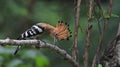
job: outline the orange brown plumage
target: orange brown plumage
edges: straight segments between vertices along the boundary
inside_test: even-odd
[[[64,21],[59,21],[55,28],[55,32],[56,32],[58,33],[54,36],[56,37],[60,40],[69,39],[69,38],[71,35],[70,34],[69,25],[68,24],[63,22]]]
[[[53,26],[49,24],[45,23],[40,23],[36,24],[44,28],[51,36],[56,38],[60,40],[69,39],[70,35],[71,36],[69,28],[69,25],[66,23],[62,21],[58,21],[58,24],[57,22],[56,27]]]

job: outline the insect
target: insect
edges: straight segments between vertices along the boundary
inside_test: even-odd
[[[31,28],[27,30],[18,37],[18,40],[24,39],[34,36],[43,34],[44,32],[48,34],[53,38],[55,39],[54,42],[56,39],[61,40],[69,40],[69,36],[70,38],[72,36],[70,30],[69,29],[69,25],[66,23],[62,21],[58,21],[58,22],[55,27],[49,24],[43,22],[37,23],[37,24],[32,26]],[[22,46],[18,46],[15,52],[14,53],[15,56],[16,54],[21,47]]]

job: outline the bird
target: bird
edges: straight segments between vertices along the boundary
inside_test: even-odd
[[[41,35],[45,33],[47,33],[47,35],[50,35],[53,39],[54,37],[54,41],[56,41],[56,39],[59,40],[69,40],[70,37],[72,37],[71,33],[72,33],[69,28],[69,24],[65,23],[67,22],[61,21],[57,21],[59,22],[55,25],[57,26],[53,26],[49,24],[44,22],[40,22],[34,25],[30,28],[28,29],[24,32],[16,39],[21,40],[23,39],[24,40],[28,38],[38,36],[36,35]],[[15,52],[14,53],[15,56],[20,49],[21,47],[19,44]]]

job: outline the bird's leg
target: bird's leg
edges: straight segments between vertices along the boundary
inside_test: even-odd
[[[57,41],[57,39],[58,38],[54,37],[54,43],[52,44],[56,45]]]

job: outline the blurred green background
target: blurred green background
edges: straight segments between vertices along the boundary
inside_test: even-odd
[[[57,21],[62,20],[66,22],[70,25],[70,29],[73,33],[74,27],[74,20],[75,22],[74,13],[74,0],[0,0],[0,39],[4,39],[8,37],[12,39],[16,39],[19,35],[27,29],[31,27],[32,25],[37,23],[41,21],[45,21],[45,22],[50,24],[54,26],[56,25]],[[15,56],[13,54],[16,48],[16,46],[0,46],[0,67],[70,67],[70,65],[69,63],[65,61],[63,57],[61,57],[53,51],[48,49],[42,48],[39,50],[29,46],[24,46],[19,53]],[[81,67],[83,67],[83,57],[85,44],[86,30],[87,26],[88,6],[88,0],[83,0],[85,1],[82,1],[80,16],[80,26],[81,26],[83,31],[81,32],[80,28],[79,31],[78,44],[79,56],[79,63]],[[91,65],[92,61],[95,51],[95,49],[98,43],[99,39],[99,30],[97,24],[97,23],[95,20],[91,23],[93,24],[93,28],[91,40],[90,54],[89,59],[89,65]],[[115,18],[114,17],[110,20],[109,24],[105,37],[104,46],[111,40],[112,40],[115,35],[116,35],[117,31],[118,24],[120,21],[119,17]],[[57,43],[59,47],[65,50],[69,53],[71,54],[71,49],[73,41],[73,37],[71,37],[69,41],[66,40],[62,41],[58,41]],[[113,13],[119,16],[120,14],[120,6],[119,4],[120,0],[114,0],[113,8],[112,13]],[[51,37],[47,36],[46,36],[42,38],[40,38],[44,41],[45,41],[49,43],[53,43],[53,39]],[[109,0],[102,0],[102,6],[104,10],[107,10]],[[101,26],[103,25],[103,22],[100,22]]]

